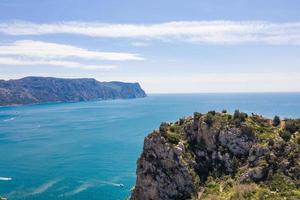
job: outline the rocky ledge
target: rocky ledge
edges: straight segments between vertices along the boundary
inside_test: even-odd
[[[281,120],[277,116],[272,120],[254,114],[250,116],[237,110],[233,115],[229,114],[224,110],[220,113],[212,111],[205,114],[195,113],[193,117],[187,117],[173,123],[162,123],[158,131],[156,130],[145,138],[143,151],[137,163],[137,179],[130,200],[161,200],[198,199],[213,200],[263,199],[275,200],[288,199],[293,200],[300,199],[300,119],[287,119]]]

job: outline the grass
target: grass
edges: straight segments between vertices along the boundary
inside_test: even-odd
[[[270,138],[274,139],[279,137],[279,130],[281,130],[277,127],[276,127],[269,125],[261,123],[262,124],[260,124],[256,122],[250,117],[248,117],[245,123],[247,127],[251,128],[254,132],[257,139],[258,138],[260,141],[257,142],[263,142],[261,143],[267,142]]]
[[[180,159],[187,167],[189,173],[193,178],[195,185],[203,187],[203,188],[193,200],[279,200],[283,199],[288,200],[300,200],[300,191],[299,186],[297,187],[295,180],[278,171],[272,172],[271,168],[267,180],[259,183],[239,182],[239,177],[249,170],[249,165],[241,165],[241,158],[234,157],[237,161],[236,169],[232,175],[233,176],[224,176],[224,174],[217,176],[210,175],[207,179],[200,180],[201,174],[197,171],[195,171],[194,166],[190,163],[195,163],[195,156],[192,150],[196,149],[200,150],[206,147],[205,142],[199,141],[195,144],[187,142],[182,133],[183,124],[192,123],[191,119],[188,118],[169,125],[163,135],[169,142],[175,145],[181,142],[184,144],[187,150],[181,155]],[[272,161],[272,156],[268,157],[262,156],[258,161],[256,165],[257,166],[269,168],[270,160],[275,163],[283,161],[281,159],[294,159],[300,153],[297,150],[297,146],[300,142],[300,135],[299,131],[294,132],[289,140],[284,140],[280,133],[284,130],[284,126],[273,126],[271,121],[266,120],[263,118],[256,118],[253,116],[245,117],[245,121],[241,122],[241,129],[245,127],[252,130],[256,139],[257,145],[269,148],[273,146],[270,141],[272,140],[274,144],[279,143],[289,144],[294,150],[284,157],[278,157],[272,154],[275,160]],[[208,125],[207,132],[211,133],[226,126],[236,126],[235,122],[231,114],[223,113],[211,113],[204,115],[196,113],[196,116],[200,122],[204,122]]]

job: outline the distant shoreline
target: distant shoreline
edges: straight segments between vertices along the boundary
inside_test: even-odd
[[[100,82],[94,79],[87,78],[77,79],[70,79],[47,77],[26,77],[20,79],[4,81],[5,80],[0,80],[0,105],[3,106],[28,105],[33,104],[60,102],[75,102],[97,100],[126,99],[141,98],[147,96],[145,92],[138,83],[128,83],[115,81],[109,82]]]
[[[6,105],[4,106],[0,105],[0,108],[11,107],[17,107],[26,106],[43,105],[48,105],[65,104],[63,103],[72,104],[78,103],[93,102],[99,102],[110,101],[123,100],[127,100],[140,99],[138,98],[126,98],[128,99],[120,98],[117,98],[113,99],[99,99],[83,101],[69,101],[63,102],[65,101],[53,102],[48,102],[38,103],[26,104],[22,104]],[[143,97],[141,98],[146,98],[150,95],[146,95],[148,96]]]

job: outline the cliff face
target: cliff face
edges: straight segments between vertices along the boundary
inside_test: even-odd
[[[195,113],[193,117],[188,117],[173,123],[162,123],[159,129],[155,131],[145,138],[143,151],[137,163],[137,176],[136,185],[132,191],[131,200],[148,200],[203,199],[300,199],[300,120],[269,120],[257,115],[247,116],[247,114],[236,111],[233,116],[224,112],[219,114],[213,111],[206,114]]]
[[[38,77],[27,77],[22,79],[5,81],[0,79],[0,105],[29,104],[35,103],[56,102],[84,101],[91,100],[98,100],[125,98],[134,98],[145,97],[146,95],[138,83],[109,82],[99,82],[94,79],[64,79],[60,78]]]

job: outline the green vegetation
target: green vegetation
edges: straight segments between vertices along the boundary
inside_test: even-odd
[[[209,177],[205,184],[205,188],[204,191],[200,197],[194,199],[209,200],[213,199],[218,200],[234,200],[253,199],[258,188],[258,187],[255,183],[251,183],[239,184],[233,178],[229,176],[225,176],[221,178],[217,178]]]
[[[209,177],[206,182],[204,186],[204,191],[200,197],[194,198],[196,200],[209,200],[213,199],[218,200],[278,200],[284,199],[289,200],[294,200],[299,199],[300,195],[300,191],[297,187],[292,179],[288,177],[281,173],[277,173],[273,175],[270,175],[269,179],[264,182],[266,183],[240,183],[232,177],[226,176],[221,178],[217,178]]]
[[[213,111],[209,111],[208,114],[210,114],[214,116],[215,114],[216,116],[216,111],[212,110]]]
[[[279,130],[279,134],[282,139],[286,141],[289,141],[291,137],[291,133],[289,131],[285,130],[281,130],[280,132]]]
[[[295,132],[300,130],[300,119],[296,120],[290,119],[286,119],[285,122],[285,130],[289,131],[291,133],[295,133]]]
[[[224,110],[220,113],[211,110],[206,114],[195,112],[193,118],[183,118],[175,123],[162,123],[159,130],[162,136],[173,145],[184,144],[186,150],[181,154],[181,161],[186,165],[195,185],[201,189],[193,196],[193,200],[262,200],[282,200],[280,199],[293,200],[300,199],[300,156],[300,120],[288,119],[281,121],[277,115],[271,120],[255,114],[250,115],[236,110],[232,116]],[[221,130],[227,130],[228,128],[239,129],[242,135],[252,141],[252,146],[248,153],[244,155],[236,155],[231,153],[229,148],[222,146],[214,147],[217,153],[212,152],[208,150],[209,146],[212,141],[217,141],[217,136],[210,136],[217,133]],[[230,155],[228,162],[232,170],[228,172],[224,168],[223,162],[215,158],[218,153],[221,156]],[[190,138],[185,131],[189,134],[196,134],[196,139]],[[229,141],[233,142],[234,138]],[[207,126],[203,126],[204,122]]]
[[[243,166],[241,158],[234,157],[236,173],[232,176],[209,176],[204,185],[204,191],[193,199],[210,200],[254,200],[258,199],[265,200],[282,200],[280,199],[293,200],[300,199],[300,186],[299,173],[297,177],[292,177],[285,175],[286,171],[278,170],[278,165],[289,165],[288,162],[298,162],[297,166],[294,170],[299,170],[300,136],[299,134],[300,126],[299,120],[286,119],[284,128],[278,127],[281,123],[280,118],[276,115],[272,121],[254,114],[250,117],[246,114],[236,110],[233,116],[227,118],[228,124],[232,123],[237,126],[239,126],[244,133],[249,135],[253,134],[257,139],[257,149],[268,149],[268,147],[272,147],[276,149],[276,154],[271,153],[261,156],[255,163],[254,165],[270,171],[266,180],[257,183],[253,182],[241,182],[239,178],[249,170],[249,165],[245,165]],[[205,117],[205,120],[210,119],[212,117],[209,112]],[[285,148],[293,148],[288,152],[284,152]],[[216,121],[216,117],[212,119]]]
[[[280,117],[276,115],[273,119],[273,126],[276,126],[280,125],[281,120],[280,122]]]
[[[270,125],[267,121],[261,120],[263,119],[259,116],[255,115],[254,116],[248,117],[245,123],[245,125],[253,131],[255,135],[258,139],[258,142],[263,143],[268,143],[270,138],[271,139],[278,138],[279,129]]]
[[[204,122],[210,127],[213,123],[213,116],[215,116],[211,113],[208,113],[205,117]]]
[[[248,114],[246,113],[240,112],[239,110],[235,110],[234,115],[233,113],[233,118],[235,125],[239,127],[243,122],[245,122],[248,117]]]
[[[135,98],[146,97],[146,94],[138,83],[127,83],[114,81],[110,82],[100,82],[94,79],[87,78],[79,79],[70,79],[46,77],[26,77],[21,79],[2,81],[0,81],[0,106],[15,105],[56,102],[72,102],[85,101],[98,100],[121,99]]]
[[[161,123],[159,130],[164,137],[171,143],[174,144],[178,144],[181,139],[180,128],[180,127],[178,123],[173,124],[169,124],[165,122]]]
[[[233,117],[234,120],[238,120],[242,122],[244,122],[248,116],[247,113],[240,112],[239,110],[235,110]]]

